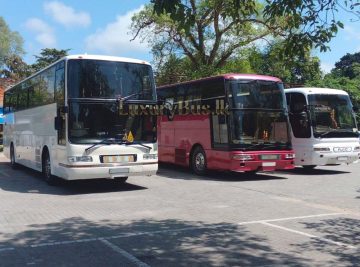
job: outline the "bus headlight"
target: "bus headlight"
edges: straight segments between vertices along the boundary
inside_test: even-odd
[[[285,159],[294,159],[295,158],[295,154],[293,153],[287,153],[289,154],[285,154]]]
[[[158,155],[156,154],[143,154],[143,159],[146,160],[153,159],[157,159],[158,157]]]
[[[252,160],[254,160],[254,156],[250,155],[249,155],[236,154],[232,156],[232,159],[239,160],[247,161]]]
[[[330,152],[330,148],[328,147],[314,147],[314,151],[319,152]]]
[[[92,162],[93,160],[91,156],[69,156],[68,158],[68,162],[72,163],[81,162]]]

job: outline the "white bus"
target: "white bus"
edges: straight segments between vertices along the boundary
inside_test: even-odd
[[[360,156],[359,135],[352,104],[348,94],[342,90],[323,88],[291,88],[285,90],[292,133],[292,144],[296,154],[295,161],[295,165],[300,165],[306,168],[311,169],[319,165],[334,165],[343,163],[350,164],[358,161]]]
[[[120,182],[125,182],[128,176],[156,174],[158,163],[156,116],[146,112],[135,112],[131,107],[140,107],[144,109],[156,104],[156,93],[152,69],[149,63],[138,60],[118,57],[87,55],[73,55],[65,57],[5,91],[4,102],[4,153],[10,160],[13,168],[19,164],[42,172],[46,181],[50,184],[54,184],[58,177],[68,180],[100,178],[113,179]]]

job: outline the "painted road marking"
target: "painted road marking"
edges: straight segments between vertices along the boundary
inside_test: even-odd
[[[255,223],[272,222],[280,221],[293,220],[310,218],[322,217],[333,216],[342,215],[345,213],[327,213],[325,214],[309,215],[305,216],[289,217],[282,218],[276,219],[261,220],[242,222],[238,223],[238,225],[255,224]]]
[[[142,267],[150,267],[149,265],[143,262],[131,254],[117,246],[105,239],[100,239],[100,241],[109,247],[113,250],[129,260],[130,261],[137,266]]]
[[[83,239],[75,240],[59,241],[44,243],[30,245],[29,247],[33,248],[51,246],[79,243],[99,241],[104,242],[103,240],[108,240],[120,238],[124,238],[145,235],[152,235],[164,233],[168,233],[175,234],[179,232],[189,231],[191,230],[212,229],[223,228],[227,226],[227,224],[220,224],[213,226],[197,226],[187,227],[176,229],[171,229],[152,231],[148,232],[126,233],[118,235],[103,237],[99,237]],[[276,227],[280,229],[281,226],[270,224],[270,222],[292,220],[321,217],[342,215],[346,213],[328,213],[326,214],[319,214],[303,216],[289,217],[274,219],[263,220],[247,221],[236,223],[239,225],[262,224],[267,224],[265,225]],[[350,248],[355,248],[357,247],[326,239],[330,243]],[[307,235],[312,238],[323,239],[323,238],[304,233],[303,235]],[[8,250],[12,250],[16,248],[6,248],[0,249],[0,252]],[[298,231],[287,228],[286,227],[286,231],[293,232],[300,232]]]
[[[340,242],[335,241],[328,239],[320,237],[310,234],[300,231],[277,225],[266,222],[262,222],[261,224],[272,227],[280,229],[286,231],[301,235],[311,238],[319,240],[324,242],[336,245],[350,249],[355,249],[356,247]]]

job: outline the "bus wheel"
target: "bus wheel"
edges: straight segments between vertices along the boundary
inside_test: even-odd
[[[207,165],[206,156],[204,151],[202,147],[199,146],[195,148],[192,154],[191,163],[192,170],[193,170],[195,174],[199,175],[203,175],[205,174],[207,169]]]
[[[12,169],[17,169],[18,165],[16,162],[15,157],[15,153],[13,144],[11,144],[10,149],[10,162]]]
[[[126,183],[127,179],[129,178],[127,177],[118,177],[114,178],[114,183],[117,185],[121,185],[125,183]]]
[[[52,175],[51,170],[51,163],[49,153],[48,151],[45,151],[43,156],[42,165],[42,171],[45,181],[50,185],[55,185],[57,184],[57,180],[56,177]]]
[[[314,169],[317,165],[303,165],[302,167],[306,170],[310,170]]]

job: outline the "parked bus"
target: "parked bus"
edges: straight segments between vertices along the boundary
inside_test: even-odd
[[[325,88],[293,88],[285,90],[292,132],[292,142],[296,155],[295,164],[311,169],[319,165],[331,165],[356,162],[360,157],[359,135],[352,104],[348,95],[345,91]]]
[[[55,176],[68,180],[100,178],[108,178],[124,182],[128,176],[153,174],[158,170],[157,151],[156,116],[129,114],[129,105],[156,105],[156,94],[152,68],[148,63],[138,60],[118,57],[83,55],[67,56],[12,87],[5,92],[4,107],[5,116],[4,143],[4,153],[10,160],[13,167],[19,164],[42,172],[47,182],[52,185],[56,180]]]
[[[241,172],[274,171],[273,170],[294,169],[294,154],[290,140],[290,133],[283,84],[279,79],[268,76],[241,74],[228,74],[214,77],[171,85],[163,86],[157,88],[158,97],[170,111],[158,118],[159,161],[188,166],[198,175],[203,175],[207,169]]]

